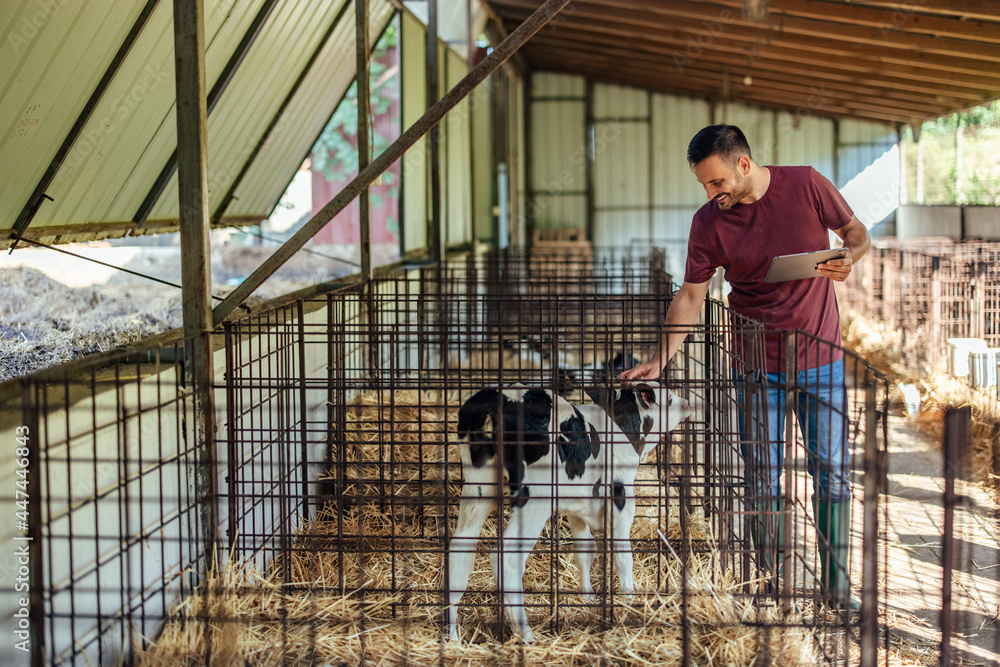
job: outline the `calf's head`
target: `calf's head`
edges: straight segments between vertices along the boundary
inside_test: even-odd
[[[594,396],[596,402],[604,408],[641,454],[655,444],[655,440],[649,443],[649,433],[659,434],[672,430],[682,421],[692,416],[694,412],[688,401],[673,394],[667,387],[654,383],[633,383],[629,388],[617,388],[609,392],[605,390]]]

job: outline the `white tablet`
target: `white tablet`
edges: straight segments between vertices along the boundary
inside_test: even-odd
[[[848,248],[842,247],[819,251],[777,256],[773,259],[764,283],[770,283],[801,279],[821,277],[815,270],[816,266],[829,260],[846,257],[848,253]]]

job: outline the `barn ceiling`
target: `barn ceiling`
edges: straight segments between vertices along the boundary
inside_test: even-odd
[[[953,112],[1000,97],[1000,1],[985,0],[574,0],[520,51],[528,69],[580,74],[592,79],[719,101],[730,101],[805,114],[907,124]],[[541,4],[541,0],[486,0],[509,32]]]

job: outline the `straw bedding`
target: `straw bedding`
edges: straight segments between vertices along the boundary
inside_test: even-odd
[[[972,412],[972,453],[968,462],[970,479],[982,483],[992,478],[994,425],[1000,423],[1000,404],[996,399],[996,388],[976,389],[941,370],[933,371],[912,369],[905,364],[901,352],[900,331],[889,329],[855,312],[851,312],[844,318],[843,337],[845,346],[894,381],[916,384],[922,395],[920,411],[913,420],[923,432],[938,443],[943,441],[945,407],[970,405]]]
[[[815,665],[818,660],[813,637],[798,614],[783,619],[774,607],[757,607],[734,596],[740,583],[720,567],[716,553],[691,555],[687,560],[687,598],[677,593],[644,593],[627,603],[616,597],[613,620],[601,608],[614,584],[600,556],[595,564],[596,604],[589,605],[570,591],[579,590],[579,575],[566,533],[560,529],[556,601],[548,593],[553,570],[545,540],[529,559],[525,579],[529,618],[536,635],[535,644],[523,645],[514,637],[500,643],[495,587],[485,552],[489,539],[485,538],[459,615],[464,642],[445,642],[442,619],[444,493],[455,499],[460,491],[460,464],[453,432],[458,402],[453,395],[444,409],[432,393],[398,392],[362,395],[349,409],[349,445],[353,450],[343,495],[359,502],[329,509],[304,524],[289,558],[276,558],[265,573],[231,563],[209,580],[200,593],[184,600],[155,643],[136,657],[135,665],[204,665],[206,618],[212,631],[212,664],[317,665],[483,664],[624,665],[680,664],[683,651],[683,605],[686,609],[692,665],[752,665],[765,653],[777,665]],[[682,566],[677,557],[652,549],[635,555],[636,591],[681,591]],[[663,522],[671,545],[683,545],[676,506],[664,518],[654,503],[639,502],[632,544],[654,544]],[[712,541],[707,521],[697,515],[689,517],[687,539]],[[495,512],[484,529],[484,536],[496,535]],[[653,484],[637,488],[637,493],[656,493]],[[347,544],[346,554],[337,549],[342,538]],[[552,632],[548,620],[558,620],[557,631]]]

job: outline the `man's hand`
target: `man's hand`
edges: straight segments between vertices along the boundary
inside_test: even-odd
[[[654,380],[659,378],[662,370],[662,366],[657,358],[654,360],[641,364],[631,369],[626,370],[621,373],[619,377],[622,387],[629,388],[631,380]]]
[[[843,258],[830,260],[824,263],[817,265],[816,270],[819,274],[838,282],[844,282],[849,276],[853,267],[853,259],[849,255]]]
[[[845,246],[849,251],[846,257],[841,259],[834,259],[818,265],[816,269],[817,273],[838,282],[846,281],[853,269],[854,263],[862,258],[869,248],[871,239],[866,227],[856,217],[852,217],[851,221],[846,225],[834,231],[843,241]]]

